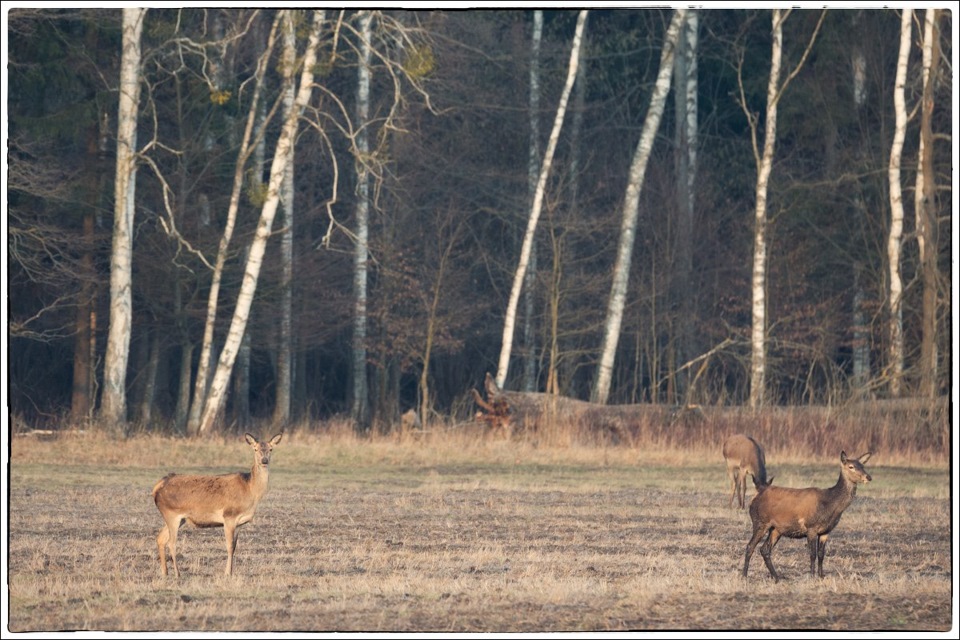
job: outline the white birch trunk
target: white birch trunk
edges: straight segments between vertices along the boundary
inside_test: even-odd
[[[299,87],[296,95],[294,111],[284,121],[277,143],[272,163],[266,198],[250,249],[241,287],[233,317],[204,408],[199,431],[210,432],[223,407],[227,385],[246,326],[249,312],[256,289],[264,254],[279,203],[281,185],[290,156],[290,148],[294,145],[299,122],[299,114],[312,96],[314,75],[323,13],[314,10],[314,18],[303,60]]]
[[[281,206],[283,230],[281,236],[281,254],[282,270],[280,316],[276,368],[277,372],[276,393],[273,421],[275,427],[285,425],[290,419],[291,381],[292,301],[294,198],[295,145],[291,145],[283,180],[280,200]],[[293,80],[296,57],[296,44],[294,16],[292,11],[287,11],[283,26],[283,58],[282,65],[287,85],[284,92],[282,113],[284,120],[288,119],[293,111],[295,86]]]
[[[923,89],[915,199],[916,230],[923,285],[922,310],[922,330],[920,360],[920,395],[927,398],[934,398],[937,387],[937,319],[939,270],[937,265],[938,249],[937,245],[938,227],[936,207],[936,184],[934,168],[934,136],[933,131],[934,87],[940,52],[938,41],[939,37],[937,24],[939,9],[927,8],[925,14],[922,53],[922,82]]]
[[[132,256],[136,162],[137,127],[140,93],[141,36],[146,9],[124,8],[119,98],[114,223],[111,259],[110,296],[110,316],[104,373],[104,387],[101,404],[101,416],[108,428],[115,431],[123,431],[127,413],[125,388],[132,323]]]
[[[625,305],[639,210],[639,201],[646,169],[665,106],[670,87],[674,56],[681,26],[686,14],[686,9],[677,9],[666,32],[657,79],[640,138],[631,164],[625,196],[620,238],[615,264],[599,364],[595,384],[591,394],[591,402],[605,404],[609,396],[613,367]]]
[[[772,41],[771,64],[767,95],[767,104],[763,152],[758,164],[755,210],[755,229],[751,286],[752,300],[751,351],[751,374],[749,406],[755,408],[763,405],[765,385],[766,363],[766,309],[767,203],[769,180],[775,148],[780,69],[782,58],[782,24],[785,18],[779,8],[772,11],[773,37]]]
[[[354,269],[354,291],[355,301],[353,347],[353,398],[352,415],[358,427],[362,429],[366,426],[368,410],[368,394],[366,338],[367,334],[367,303],[369,211],[370,185],[367,165],[369,150],[368,123],[369,118],[371,39],[372,12],[365,11],[360,19],[361,57],[358,73],[357,104],[357,124],[358,130],[356,144],[359,157],[356,162],[357,171],[356,246]]]
[[[698,16],[696,10],[691,9],[687,12],[675,59],[676,88],[674,93],[676,117],[677,209],[676,253],[677,271],[673,295],[679,315],[677,319],[678,332],[676,368],[687,362],[697,350],[693,327],[694,297],[691,287],[693,264],[694,189],[696,170],[698,104],[697,99],[697,66]],[[675,375],[677,391],[682,398],[688,390],[689,369]]]
[[[587,10],[581,10],[577,22],[566,81],[561,96],[552,130],[545,153],[526,231],[505,317],[503,336],[496,383],[502,390],[508,371],[518,302],[530,256],[534,235],[541,210],[546,186],[559,136],[579,62],[579,53],[587,14]]]
[[[895,127],[889,162],[888,172],[891,212],[891,220],[887,246],[887,253],[889,273],[889,351],[887,367],[890,394],[894,397],[900,396],[904,361],[902,326],[902,281],[900,271],[900,258],[904,215],[900,173],[902,152],[908,119],[904,94],[911,43],[912,9],[904,9],[902,13],[900,47],[894,89]]]
[[[220,286],[241,198],[246,162],[252,151],[251,142],[254,126],[258,118],[258,105],[263,83],[262,79],[275,42],[276,29],[282,15],[278,14],[268,40],[267,49],[258,62],[257,76],[247,121],[237,160],[225,227],[219,243],[218,252],[211,278],[211,284],[208,300],[203,339],[187,427],[188,434],[195,435],[200,432],[203,411],[208,399],[210,372],[213,353],[214,330],[216,322]]]
[[[531,47],[530,85],[529,104],[530,132],[528,168],[528,202],[531,206],[535,195],[539,172],[539,102],[540,94],[539,67],[540,47],[542,34],[543,14],[542,10],[535,10],[533,16],[533,27]],[[536,380],[536,365],[537,361],[533,318],[535,310],[536,256],[536,245],[531,246],[531,256],[525,279],[524,347],[525,351],[523,383],[523,391],[531,392],[535,390]]]

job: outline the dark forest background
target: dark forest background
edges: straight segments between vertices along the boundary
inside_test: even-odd
[[[529,213],[531,10],[501,10],[383,12],[416,34],[420,46],[401,61],[430,97],[405,88],[394,129],[377,133],[384,160],[370,219],[367,360],[370,423],[386,428],[419,402],[427,331],[431,333],[429,414],[459,417],[473,414],[472,390],[497,368],[507,301]],[[888,395],[887,239],[890,221],[888,164],[894,124],[893,91],[900,32],[898,10],[831,10],[804,65],[780,104],[769,208],[767,396],[771,404],[821,404]],[[121,51],[120,10],[15,8],[8,15],[7,358],[10,414],[31,425],[61,425],[95,419],[108,317],[118,75]],[[672,96],[668,101],[644,183],[628,298],[609,403],[743,404],[749,393],[751,270],[756,172],[747,119],[738,102],[738,59],[748,103],[762,119],[770,64],[769,10],[699,10],[697,163],[690,278],[677,279],[677,139]],[[647,111],[671,9],[591,10],[584,43],[582,101],[570,102],[536,238],[530,344],[517,332],[507,389],[545,391],[548,358],[555,357],[559,394],[587,400],[596,372],[627,174]],[[155,128],[161,145],[151,155],[173,187],[179,232],[194,250],[213,257],[220,239],[246,106],[242,88],[262,50],[255,35],[273,19],[271,9],[150,9],[143,30],[141,145]],[[313,107],[329,115],[329,132],[302,126],[296,154],[291,420],[323,419],[351,412],[355,171],[349,148],[335,134],[338,109],[353,110],[358,62],[346,56],[328,59]],[[129,419],[149,429],[177,430],[185,376],[195,373],[210,281],[208,268],[165,230],[163,193],[153,172],[141,167],[137,177],[133,286],[134,313],[128,379]],[[937,393],[949,394],[952,366],[952,13],[944,11],[934,119],[938,224]],[[275,393],[280,262],[278,241],[270,241],[251,319],[249,380],[232,388],[225,420],[240,425],[272,416]],[[920,117],[908,125],[903,160],[905,231],[903,248],[905,361],[904,396],[918,391],[923,293],[912,209]],[[541,52],[540,151],[545,147],[566,72],[577,11],[547,10]],[[258,219],[258,193],[246,189],[221,294],[220,341],[239,286],[243,253]],[[209,68],[182,43],[220,38],[255,24],[219,52],[225,85],[218,96],[209,91]],[[821,12],[796,10],[784,26],[784,69],[796,66]],[[374,119],[395,100],[390,76],[373,67]],[[919,104],[920,47],[913,48],[906,91],[909,110]],[[866,61],[864,102],[854,101],[853,52]],[[76,363],[81,351],[90,377],[78,401]],[[854,375],[854,352],[868,355],[866,373]],[[683,364],[720,346],[693,368]]]

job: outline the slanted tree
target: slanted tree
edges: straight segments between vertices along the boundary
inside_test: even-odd
[[[662,50],[659,70],[642,130],[630,167],[628,181],[624,198],[622,222],[602,342],[591,399],[593,403],[605,404],[609,396],[614,362],[622,323],[639,212],[639,201],[647,166],[670,88],[674,57],[680,32],[686,13],[686,9],[676,9],[666,33]]]
[[[512,347],[517,308],[521,291],[529,261],[538,220],[542,209],[547,179],[549,175],[572,88],[574,83],[579,62],[579,53],[588,10],[581,10],[578,16],[565,85],[562,91],[550,137],[545,152],[526,230],[505,316],[500,356],[496,380],[498,386],[502,388],[507,377]]]

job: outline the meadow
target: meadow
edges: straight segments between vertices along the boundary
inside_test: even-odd
[[[773,558],[785,580],[775,584],[756,552],[745,581],[741,574],[750,516],[729,506],[730,491],[718,443],[685,446],[546,446],[524,439],[492,439],[467,429],[409,437],[360,438],[341,430],[289,430],[273,453],[269,490],[251,523],[241,526],[233,576],[223,576],[226,557],[222,529],[182,528],[178,548],[182,578],[160,576],[155,539],[162,523],[149,491],[166,472],[217,473],[250,469],[252,455],[239,434],[196,440],[145,434],[115,442],[94,433],[12,437],[8,472],[7,632],[67,631],[538,632],[693,630],[955,631],[951,470],[946,456],[926,463],[876,451],[866,466],[874,481],[861,487],[827,544],[824,579],[811,578],[805,541],[783,539]],[[804,457],[789,447],[767,449],[767,464],[778,486],[832,486],[839,476],[839,454]]]

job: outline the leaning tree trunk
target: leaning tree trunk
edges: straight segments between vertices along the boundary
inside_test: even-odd
[[[233,317],[204,408],[199,429],[201,433],[211,431],[224,405],[227,386],[241,341],[245,331],[251,305],[256,289],[266,247],[279,203],[280,190],[287,164],[290,158],[290,149],[295,143],[300,113],[312,96],[314,74],[320,37],[320,30],[324,15],[322,11],[314,11],[314,18],[302,64],[300,82],[293,110],[284,121],[276,146],[271,168],[266,197],[250,248],[245,270]]]
[[[904,94],[911,41],[912,9],[904,9],[902,14],[900,48],[894,90],[895,127],[889,162],[888,173],[891,210],[891,220],[887,246],[887,253],[889,273],[889,344],[887,372],[891,397],[900,396],[904,361],[902,322],[902,302],[903,288],[900,271],[900,258],[904,217],[900,170],[902,152],[908,120]]]
[[[625,304],[639,209],[639,201],[646,169],[670,88],[674,56],[681,26],[687,9],[676,9],[666,34],[660,61],[660,66],[651,101],[638,144],[631,164],[625,198],[620,240],[618,247],[599,363],[594,387],[591,393],[591,402],[605,404],[609,395],[614,361],[619,338]]]
[[[562,92],[553,127],[544,156],[527,226],[516,273],[514,279],[505,317],[502,344],[496,381],[502,389],[508,372],[518,303],[520,294],[529,262],[534,236],[542,206],[547,179],[549,175],[573,84],[579,62],[579,52],[587,14],[587,10],[581,10],[577,22],[566,82]]]
[[[141,36],[146,9],[124,8],[118,121],[114,224],[111,257],[110,300],[110,317],[104,374],[104,388],[101,403],[101,416],[106,426],[114,432],[121,432],[124,428],[127,413],[125,388],[132,323],[132,257],[136,160],[137,123],[140,93]]]
[[[208,402],[210,370],[213,357],[214,330],[216,322],[220,288],[224,269],[240,203],[245,171],[247,160],[254,149],[251,143],[254,125],[258,118],[258,105],[263,83],[263,77],[275,43],[276,30],[281,17],[278,13],[268,40],[266,51],[259,59],[255,75],[256,79],[247,121],[236,164],[232,188],[224,230],[220,239],[216,261],[212,271],[203,338],[187,427],[188,434],[196,436],[202,429],[201,421],[204,409]]]

